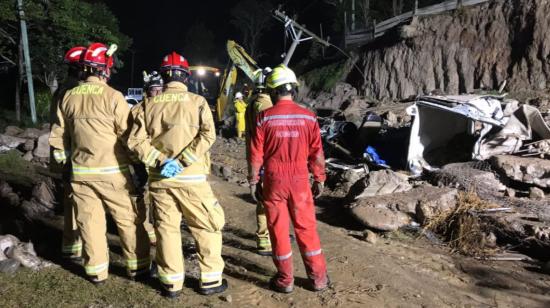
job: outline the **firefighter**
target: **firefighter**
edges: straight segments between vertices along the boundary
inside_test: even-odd
[[[289,236],[289,222],[292,221],[304,264],[314,291],[321,291],[329,286],[325,260],[316,227],[315,209],[313,199],[321,195],[325,178],[325,165],[319,126],[315,115],[307,109],[299,106],[292,100],[298,85],[295,73],[284,65],[280,65],[268,76],[267,87],[275,106],[258,114],[256,132],[252,138],[250,156],[251,172],[249,178],[252,194],[255,194],[261,167],[264,167],[262,199],[266,210],[269,231],[273,248],[273,259],[278,272],[270,281],[271,288],[279,292],[288,293],[293,291],[293,272],[292,251]],[[309,170],[313,173],[313,187],[310,189]]]
[[[265,77],[264,70],[258,69],[254,74],[255,89],[246,110],[246,154],[249,172],[251,171],[250,158],[250,145],[251,139],[255,132],[256,126],[256,118],[259,113],[273,106],[269,95],[265,91]],[[256,231],[257,253],[263,256],[272,256],[272,250],[264,207],[257,195],[262,193],[262,185],[261,181],[255,186],[256,192],[252,194],[252,197],[256,203],[256,209],[257,227]],[[272,69],[266,68],[265,73],[270,72]]]
[[[236,126],[237,136],[238,138],[242,138],[246,128],[245,119],[245,113],[247,106],[246,102],[243,100],[244,96],[241,92],[237,92],[235,95],[235,99],[234,103],[236,120]]]
[[[135,209],[130,196],[134,189],[128,167],[130,163],[129,154],[124,142],[130,110],[122,94],[107,85],[113,63],[112,55],[116,49],[116,45],[112,45],[109,49],[101,43],[94,43],[87,48],[81,59],[86,79],[83,83],[67,92],[57,109],[58,122],[51,128],[50,145],[55,148],[54,157],[58,163],[71,162],[72,174],[71,184],[76,211],[76,220],[83,242],[83,251],[84,267],[89,280],[95,284],[103,284],[108,277],[109,255],[106,234],[106,224],[105,209],[111,214],[117,226],[121,241],[121,246],[129,277],[136,279],[147,278],[150,266],[149,253],[149,244],[143,224],[144,220],[143,211]]]
[[[150,221],[150,210],[151,204],[149,194],[147,187],[148,177],[147,171],[145,166],[136,156],[135,163],[132,165],[134,173],[134,180],[137,190],[136,202],[146,209],[146,217],[144,226],[149,237],[151,245],[156,245],[156,235],[153,226]],[[146,96],[146,98],[151,98],[161,94],[163,90],[164,84],[163,79],[157,71],[153,71],[148,75],[144,70],[143,74],[144,76],[144,85]],[[137,113],[140,109],[140,105],[144,102],[142,101],[131,109],[131,118],[130,122],[133,123]]]
[[[146,100],[141,106],[134,122],[128,142],[129,147],[150,169],[149,189],[152,201],[157,239],[157,254],[156,259],[159,279],[163,287],[163,295],[169,298],[176,298],[181,292],[185,276],[180,225],[183,215],[197,244],[197,250],[201,274],[198,292],[204,295],[224,292],[227,288],[227,281],[222,278],[224,263],[221,256],[222,244],[222,229],[225,222],[224,213],[207,180],[210,169],[210,158],[209,151],[216,138],[214,124],[211,111],[204,97],[188,92],[186,85],[190,72],[187,60],[179,54],[174,52],[164,57],[161,67],[162,77],[167,83],[162,94]]]
[[[62,189],[63,195],[64,223],[62,242],[62,255],[63,259],[76,260],[81,257],[82,249],[82,244],[76,223],[75,216],[74,205],[70,196],[71,192],[70,187],[70,181],[71,173],[70,164],[62,165],[56,163],[53,156],[54,148],[50,146],[50,167],[52,171],[61,173],[61,181],[55,185]],[[81,56],[86,48],[81,46],[71,48],[65,55],[64,63],[68,65],[68,72],[66,82],[54,93],[50,110],[50,128],[54,123],[58,123],[57,114],[57,109],[60,102],[67,91],[79,85],[81,78],[82,67],[80,61]]]

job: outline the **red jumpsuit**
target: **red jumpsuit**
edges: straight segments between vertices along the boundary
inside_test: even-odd
[[[293,272],[292,251],[289,236],[290,220],[292,220],[299,246],[308,276],[313,282],[315,286],[323,286],[327,284],[327,278],[326,262],[322,252],[319,238],[316,227],[315,209],[309,181],[309,171],[313,173],[314,181],[325,182],[325,166],[319,127],[316,117],[313,113],[290,100],[281,100],[273,107],[262,112],[258,115],[256,133],[252,139],[250,156],[252,168],[250,176],[250,184],[258,183],[260,167],[264,165],[263,190],[264,202],[273,249],[273,259],[278,271],[275,283],[282,288],[293,284]]]

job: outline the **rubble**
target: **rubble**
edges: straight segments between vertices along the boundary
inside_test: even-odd
[[[450,188],[441,188],[425,185],[402,192],[361,198],[351,205],[350,209],[352,216],[367,227],[377,230],[384,231],[394,231],[409,224],[413,221],[425,223],[432,217],[446,211],[453,209],[456,205],[458,190]]]
[[[408,176],[404,174],[399,173],[388,170],[381,170],[379,171],[372,171],[361,181],[356,184],[350,192],[350,198],[356,199],[360,199],[368,197],[403,192],[410,190],[413,186],[408,183]]]
[[[5,259],[0,261],[0,272],[7,273],[15,273],[20,265],[33,270],[40,270],[46,267],[52,266],[53,264],[38,257],[31,242],[27,243],[21,242],[17,237],[7,234],[9,235],[0,235],[0,252],[4,257]]]
[[[531,187],[529,191],[529,198],[535,200],[543,200],[547,197],[545,197],[545,192],[541,189],[537,187]]]
[[[22,138],[6,135],[4,134],[0,134],[0,153],[6,152],[17,148],[21,145],[25,143],[27,140]]]
[[[511,180],[523,183],[529,185],[534,185],[540,188],[550,188],[550,160],[534,158],[527,158],[508,155],[500,155],[491,158],[490,161],[494,169],[498,171],[503,176]]]
[[[34,149],[33,154],[35,157],[42,158],[49,158],[50,152],[49,153],[50,148],[49,143],[49,133],[46,133],[41,135],[38,139],[36,148]]]

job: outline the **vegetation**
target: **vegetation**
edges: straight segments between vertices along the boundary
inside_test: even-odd
[[[314,90],[317,91],[321,90],[326,91],[330,91],[334,87],[337,82],[342,80],[345,76],[345,61],[342,60],[331,64],[326,66],[320,67],[310,71],[302,75],[305,80],[306,84]]]

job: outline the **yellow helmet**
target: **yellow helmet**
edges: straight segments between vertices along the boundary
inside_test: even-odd
[[[295,73],[284,64],[280,64],[280,65],[274,68],[272,72],[267,79],[267,87],[274,89],[283,85],[288,84],[293,84],[297,87],[299,85]]]

